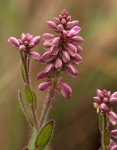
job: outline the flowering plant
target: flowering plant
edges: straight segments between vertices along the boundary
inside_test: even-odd
[[[54,120],[47,121],[47,117],[48,113],[57,95],[60,93],[67,99],[71,97],[72,91],[71,87],[63,80],[62,73],[65,72],[69,73],[71,76],[75,77],[79,75],[78,71],[74,66],[79,64],[82,60],[82,58],[80,55],[82,48],[78,45],[83,42],[83,38],[77,35],[81,29],[78,25],[78,20],[71,21],[71,17],[67,11],[63,10],[58,18],[54,18],[54,21],[47,21],[48,26],[57,34],[46,33],[41,36],[44,41],[44,48],[46,51],[42,56],[37,52],[31,50],[38,46],[40,42],[41,37],[39,36],[34,37],[28,33],[26,34],[23,33],[21,36],[21,39],[16,39],[15,37],[11,37],[7,40],[11,45],[15,47],[19,50],[21,61],[21,70],[22,76],[24,83],[24,92],[19,91],[19,98],[21,105],[23,111],[29,123],[33,129],[33,135],[28,145],[23,150],[45,150],[45,149],[51,138],[53,130],[54,124]],[[37,111],[38,102],[36,94],[31,87],[29,72],[30,74],[30,58],[39,62],[47,64],[46,68],[42,71],[38,73],[37,78],[40,79],[47,79],[43,82],[37,88],[42,91],[47,91],[45,98],[43,110],[40,114],[40,119],[37,115]]]
[[[117,144],[110,138],[117,138],[117,129],[110,131],[109,124],[111,123],[112,125],[116,125],[117,123],[117,114],[113,111],[112,106],[113,103],[117,102],[117,92],[116,92],[112,94],[111,93],[111,92],[106,90],[102,90],[102,91],[98,89],[97,92],[97,96],[92,98],[94,99],[94,106],[97,110],[97,113],[99,113],[99,121],[101,136],[101,150],[117,150]]]

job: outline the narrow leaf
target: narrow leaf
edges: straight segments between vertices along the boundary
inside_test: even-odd
[[[51,138],[54,124],[54,121],[52,120],[48,122],[41,130],[37,137],[35,142],[35,146],[36,148],[40,148],[40,149],[45,147],[49,142]]]
[[[31,90],[28,85],[25,85],[25,95],[28,102],[28,103],[32,104],[33,102],[33,98]]]
[[[107,129],[104,133],[104,145],[107,147],[109,145],[110,141],[110,135],[108,130]]]
[[[32,91],[33,101],[33,105],[36,110],[37,108],[37,97],[34,91]]]
[[[24,67],[21,63],[21,71],[22,77],[24,81],[25,83],[26,81],[26,77]]]
[[[28,103],[24,98],[23,100],[22,95],[20,91],[18,91],[18,96],[20,103],[22,109],[28,121],[31,125],[32,126],[34,126],[34,120],[31,112],[31,108],[30,108]]]

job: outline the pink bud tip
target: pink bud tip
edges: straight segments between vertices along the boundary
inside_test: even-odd
[[[68,99],[69,98],[71,97],[72,89],[71,90],[70,86],[68,86],[62,79],[60,82],[60,87],[61,93],[64,97]]]
[[[11,36],[8,40],[8,41],[12,46],[19,47],[19,42],[16,38],[12,37]]]
[[[111,136],[115,138],[117,138],[117,129],[111,131]]]
[[[32,58],[34,60],[39,61],[40,59],[40,54],[36,52],[32,52],[32,51],[28,53],[28,56]]]
[[[50,86],[51,85],[51,81],[50,80],[45,82],[44,82],[39,85],[38,90],[43,91],[47,90]]]
[[[36,47],[40,42],[40,36],[37,36],[33,38],[32,41]]]
[[[26,46],[25,45],[21,45],[20,47],[19,45],[19,50],[22,51],[26,51]]]
[[[81,28],[78,26],[76,26],[72,28],[69,33],[71,36],[75,36],[76,34],[80,32]]]

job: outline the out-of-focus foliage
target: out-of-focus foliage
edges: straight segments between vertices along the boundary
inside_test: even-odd
[[[9,45],[8,46],[7,40],[9,36],[15,36],[18,38],[22,32],[26,33],[28,32],[35,35],[42,34],[45,32],[51,32],[47,26],[46,21],[51,20],[54,16],[58,16],[62,9],[66,8],[71,14],[73,19],[77,19],[81,22],[79,24],[82,29],[80,35],[86,40],[82,46],[84,50],[82,54],[84,60],[78,68],[80,72],[80,76],[73,79],[65,75],[66,79],[73,88],[73,95],[71,100],[67,101],[61,96],[55,101],[50,117],[53,117],[56,121],[56,128],[53,139],[50,146],[50,150],[96,150],[99,146],[98,118],[92,104],[92,98],[95,94],[97,88],[115,91],[117,90],[117,19],[117,0],[58,0],[22,0],[18,1],[14,0],[1,0],[0,3],[0,121],[0,149],[5,150],[21,150],[28,141],[29,134],[29,127],[21,110],[17,98],[17,93],[18,89],[23,88],[21,83],[20,70],[19,54],[17,50]],[[32,72],[31,76],[32,80],[32,86],[38,95],[39,111],[42,107],[42,103],[45,95],[37,90],[38,83],[35,75],[44,67],[35,62],[32,62]],[[36,49],[42,53],[43,49],[42,47]]]

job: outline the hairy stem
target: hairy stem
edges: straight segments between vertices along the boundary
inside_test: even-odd
[[[52,103],[55,96],[54,95],[54,86],[52,86],[52,87],[48,92],[46,96],[43,108],[42,112],[39,123],[39,131],[40,129],[43,125],[47,117],[49,111]]]
[[[27,56],[22,54],[22,52],[20,52],[20,56],[21,56],[22,63],[24,67],[26,78],[26,84],[30,87],[29,73],[29,66],[30,62],[28,61],[30,61],[27,57]],[[35,111],[34,106],[31,105],[31,108],[33,116],[35,122],[35,126],[38,130],[38,121],[37,116]]]
[[[102,150],[107,150],[107,149],[104,142],[105,133],[106,127],[106,118],[105,114],[100,114],[99,118],[99,122],[101,135],[101,144]]]

